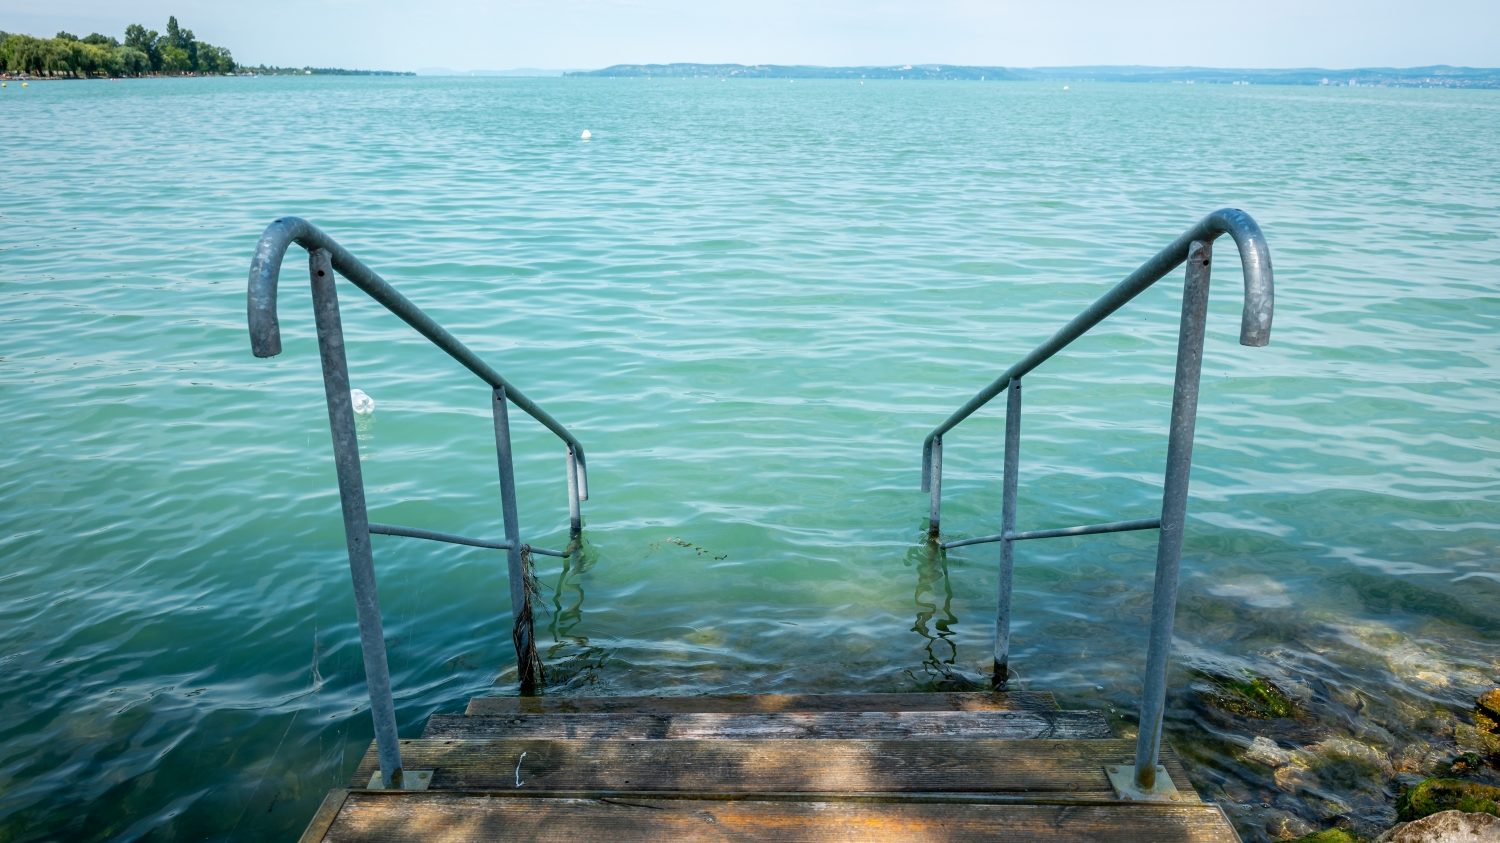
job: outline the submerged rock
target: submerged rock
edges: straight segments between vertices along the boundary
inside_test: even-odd
[[[1287,764],[1273,768],[1272,778],[1277,788],[1296,797],[1304,806],[1316,806],[1323,817],[1358,815],[1370,820],[1370,811],[1383,811],[1388,799],[1386,792],[1387,783],[1394,774],[1394,768],[1388,756],[1378,748],[1349,738],[1331,737],[1290,752]]]
[[[1485,813],[1466,813],[1455,809],[1433,814],[1424,818],[1400,824],[1376,839],[1376,843],[1495,843],[1500,840],[1500,817]]]
[[[1435,813],[1453,810],[1468,813],[1484,813],[1500,816],[1500,787],[1456,779],[1433,778],[1422,782],[1404,793],[1397,801],[1397,818],[1404,821],[1416,820]]]
[[[1263,736],[1256,736],[1242,754],[1243,759],[1268,767],[1275,768],[1284,766],[1292,762],[1292,753],[1281,748],[1273,741]]]
[[[1494,761],[1500,761],[1500,687],[1485,692],[1478,697],[1473,713],[1473,724],[1459,724],[1454,727],[1455,741],[1462,751],[1488,756]]]
[[[1459,723],[1454,726],[1454,741],[1462,752],[1475,753],[1493,758],[1500,758],[1500,724],[1495,720],[1482,713],[1475,713],[1474,724]]]
[[[1424,778],[1454,771],[1461,773],[1467,771],[1462,765],[1455,767],[1455,761],[1450,750],[1434,746],[1424,742],[1414,742],[1398,748],[1391,760],[1395,773]]]
[[[1359,838],[1344,830],[1335,828],[1310,834],[1296,839],[1290,843],[1362,843]]]
[[[1494,688],[1484,693],[1479,696],[1476,705],[1477,712],[1486,716],[1493,721],[1500,722],[1500,688]]]
[[[1197,671],[1198,675],[1212,686],[1203,695],[1204,699],[1215,708],[1236,715],[1258,719],[1278,719],[1292,717],[1295,713],[1295,707],[1291,698],[1274,683],[1263,677],[1239,677],[1211,674],[1204,671]]]
[[[1446,773],[1451,776],[1473,774],[1483,769],[1485,759],[1480,755],[1473,752],[1465,752],[1453,758],[1446,764]]]
[[[1335,768],[1356,779],[1388,778],[1394,774],[1393,766],[1386,754],[1375,747],[1348,738],[1332,737],[1306,747],[1311,756],[1311,768],[1324,770]]]
[[[1271,839],[1280,841],[1285,840],[1294,840],[1314,833],[1316,827],[1300,817],[1290,812],[1273,809],[1265,809],[1259,812],[1262,818],[1262,826]]]

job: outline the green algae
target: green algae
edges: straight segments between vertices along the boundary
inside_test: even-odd
[[[1198,672],[1200,676],[1212,684],[1212,689],[1207,695],[1209,702],[1216,708],[1235,715],[1257,719],[1280,719],[1292,717],[1296,712],[1294,704],[1290,697],[1271,681],[1262,677],[1235,677]]]
[[[1424,781],[1403,793],[1397,802],[1397,816],[1400,821],[1409,821],[1447,810],[1457,810],[1469,813],[1487,813],[1500,816],[1500,787],[1456,779],[1432,778]]]
[[[1364,838],[1359,838],[1344,830],[1335,828],[1322,831],[1297,838],[1290,843],[1363,843]]]

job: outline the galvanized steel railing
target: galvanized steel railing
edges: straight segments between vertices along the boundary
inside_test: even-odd
[[[1003,685],[1007,679],[1014,541],[1158,528],[1159,532],[1152,615],[1135,762],[1108,770],[1122,798],[1171,798],[1172,786],[1158,762],[1165,697],[1166,670],[1174,619],[1205,326],[1212,243],[1221,234],[1229,234],[1237,244],[1243,268],[1245,295],[1240,336],[1241,345],[1258,347],[1268,344],[1273,312],[1273,276],[1268,248],[1258,225],[1248,214],[1236,209],[1222,209],[1208,215],[986,387],[929,434],[924,442],[922,488],[931,494],[929,532],[935,543],[940,535],[942,436],[1002,392],[1007,392],[1000,534],[942,543],[944,549],[993,542],[1001,545],[998,601],[993,665],[995,685]],[[1187,265],[1161,517],[1057,529],[1016,531],[1022,378],[1185,261]]]
[[[539,679],[531,615],[526,554],[565,556],[563,552],[543,550],[521,543],[507,407],[514,404],[560,438],[565,444],[571,544],[575,546],[581,533],[581,500],[587,500],[586,461],[581,443],[566,429],[411,302],[322,231],[301,218],[287,217],[272,222],[258,243],[249,274],[248,319],[252,350],[256,357],[273,357],[282,351],[276,307],[277,280],[284,254],[293,242],[309,251],[313,304],[361,642],[380,767],[379,782],[371,785],[390,788],[423,787],[423,774],[402,770],[387,656],[376,589],[370,535],[375,534],[417,538],[507,551],[510,596],[515,622],[513,630],[522,693],[533,691]],[[340,317],[334,281],[334,273],[342,275],[490,386],[505,537],[502,541],[471,538],[429,530],[372,523],[368,519]]]

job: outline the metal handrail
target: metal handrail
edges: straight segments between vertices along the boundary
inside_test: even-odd
[[[312,297],[342,512],[380,772],[369,786],[394,789],[423,787],[427,775],[402,768],[387,655],[375,580],[371,535],[387,535],[503,550],[507,553],[509,594],[514,618],[513,633],[522,693],[534,691],[540,677],[531,610],[529,556],[533,553],[564,557],[565,553],[534,548],[520,540],[508,407],[514,403],[567,444],[567,483],[572,547],[582,534],[580,501],[587,498],[586,467],[582,446],[572,434],[437,323],[322,231],[301,218],[285,217],[270,224],[260,239],[250,268],[247,308],[252,351],[257,357],[273,357],[282,351],[275,299],[279,272],[286,251],[294,242],[308,251]],[[334,280],[336,273],[345,277],[490,386],[505,540],[476,539],[450,533],[370,522],[365,497],[340,314]]]
[[[932,491],[934,451],[941,451],[941,437],[1005,390],[1011,381],[1022,377],[1050,358],[1184,262],[1193,241],[1211,242],[1222,234],[1229,234],[1237,244],[1243,265],[1245,297],[1241,328],[1240,344],[1260,348],[1269,342],[1273,305],[1273,281],[1269,251],[1258,225],[1248,214],[1238,209],[1225,208],[1211,213],[1106,293],[1047,340],[993,381],[928,434],[924,441],[922,491]],[[938,527],[935,521],[931,528],[935,535]]]
[[[1165,698],[1165,678],[1173,626],[1204,337],[1213,240],[1228,233],[1237,243],[1243,270],[1245,295],[1240,337],[1241,345],[1259,347],[1269,343],[1274,303],[1273,276],[1268,247],[1257,223],[1238,209],[1222,209],[1209,214],[977,394],[932,431],[924,440],[922,489],[930,493],[929,537],[943,549],[993,542],[1001,544],[993,665],[995,685],[1003,686],[1007,680],[1015,541],[1148,529],[1159,529],[1150,634],[1134,765],[1113,765],[1106,770],[1120,797],[1130,799],[1175,799],[1173,784],[1158,763]],[[1016,529],[1022,378],[1184,262],[1187,266],[1161,513],[1161,517],[1055,529],[1020,531]],[[1003,392],[1007,393],[1001,523],[999,534],[939,543],[943,435]]]
[[[264,358],[274,357],[282,351],[277,306],[277,281],[284,254],[293,242],[311,252],[322,248],[329,252],[333,269],[357,286],[494,389],[505,389],[508,399],[568,445],[577,461],[576,479],[579,499],[588,500],[586,459],[582,444],[561,424],[518,390],[501,375],[383,279],[316,226],[299,217],[282,217],[268,226],[257,245],[250,269],[247,310],[253,355]]]

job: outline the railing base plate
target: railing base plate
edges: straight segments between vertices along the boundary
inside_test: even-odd
[[[381,772],[377,771],[373,773],[366,787],[371,790],[380,790],[395,789],[403,791],[425,791],[429,789],[434,774],[434,770],[405,770],[402,774],[402,788],[387,788],[384,783]]]
[[[1183,798],[1173,783],[1164,766],[1157,765],[1154,787],[1149,790],[1143,790],[1135,783],[1135,768],[1133,764],[1105,765],[1105,771],[1119,799],[1126,801],[1175,802]]]

